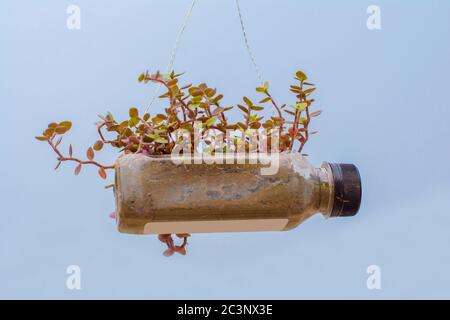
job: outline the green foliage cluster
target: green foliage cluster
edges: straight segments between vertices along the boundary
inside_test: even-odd
[[[176,129],[183,129],[193,133],[194,123],[201,122],[203,130],[214,129],[224,133],[228,130],[238,130],[245,132],[251,129],[265,128],[270,132],[275,130],[279,135],[279,152],[291,150],[298,144],[298,152],[302,152],[305,145],[311,135],[317,133],[309,131],[311,119],[320,115],[321,111],[311,111],[311,106],[314,101],[310,96],[316,89],[313,83],[307,82],[308,78],[304,72],[298,70],[295,76],[296,84],[290,86],[290,91],[295,94],[296,99],[293,105],[279,105],[272,96],[267,82],[255,90],[264,97],[256,103],[247,97],[243,97],[243,103],[235,106],[222,106],[221,101],[224,96],[204,83],[195,86],[191,85],[181,85],[179,80],[182,74],[172,73],[164,75],[158,72],[151,75],[147,72],[141,74],[138,79],[142,83],[152,82],[160,84],[166,88],[166,92],[159,97],[168,101],[167,106],[164,113],[158,113],[152,116],[148,112],[141,115],[136,107],[129,108],[129,118],[122,121],[116,120],[111,113],[100,117],[101,121],[96,124],[99,138],[86,152],[87,161],[72,157],[72,146],[69,147],[69,155],[64,157],[58,147],[63,137],[71,128],[73,124],[69,121],[50,123],[41,136],[35,138],[41,141],[47,141],[57,154],[58,165],[64,161],[74,161],[78,163],[74,173],[79,173],[83,165],[90,164],[97,166],[101,177],[106,179],[106,169],[114,169],[113,165],[108,166],[102,165],[94,161],[95,153],[102,150],[105,145],[109,145],[126,153],[141,153],[147,155],[157,155],[170,154],[176,143],[172,134]],[[228,119],[226,114],[236,108],[243,112],[243,120],[232,124]],[[276,115],[265,120],[261,113],[269,103],[276,111]],[[113,138],[106,139],[103,130],[107,131]],[[248,139],[242,142],[248,145]],[[207,144],[212,142],[207,140]]]

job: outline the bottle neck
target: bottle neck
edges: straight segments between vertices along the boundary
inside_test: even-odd
[[[334,189],[333,174],[330,165],[326,162],[324,162],[321,167],[317,169],[317,173],[319,178],[320,188],[319,192],[320,192],[319,212],[323,214],[327,218],[331,217],[333,209],[334,199]]]
[[[361,179],[360,176],[359,171],[355,165],[351,164],[343,164],[329,163],[325,162],[319,170],[320,190],[320,202],[319,211],[327,217],[347,217],[356,215],[360,206],[362,195]]]

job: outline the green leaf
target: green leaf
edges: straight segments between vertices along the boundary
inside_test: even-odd
[[[304,94],[307,95],[311,94],[312,93],[317,89],[315,88],[309,88],[311,89],[304,90]]]
[[[266,90],[262,87],[258,87],[257,86],[256,91],[261,93],[265,93]]]
[[[103,147],[104,144],[103,141],[99,140],[95,142],[93,146],[93,149],[96,151],[100,151]]]
[[[146,73],[141,73],[138,78],[139,83],[140,82],[144,81],[146,77]]]
[[[195,96],[197,97],[192,97],[191,100],[192,103],[199,103],[201,102],[203,98],[200,96]]]
[[[215,103],[217,103],[224,97],[223,94],[221,94],[217,95],[214,99]]]
[[[269,97],[267,97],[258,102],[261,103],[266,103],[270,101],[272,99]]]
[[[40,141],[47,141],[48,139],[48,137],[44,136],[36,136],[35,138]]]
[[[245,97],[243,97],[243,101],[249,106],[252,106],[253,104],[253,103],[249,98]]]
[[[216,121],[218,117],[216,116],[209,118],[205,123],[206,126],[208,127],[213,125]]]
[[[244,124],[240,122],[238,122],[237,125],[241,131],[243,131],[247,130],[247,125]]]
[[[173,94],[177,94],[179,91],[179,87],[177,85],[173,85],[173,87],[172,85],[170,89],[172,93]]]
[[[207,88],[206,90],[205,88],[205,93],[209,98],[213,97],[216,93],[216,89]]]
[[[147,136],[154,140],[154,142],[160,143],[163,144],[168,143],[168,140],[156,134],[148,134]]]
[[[189,110],[190,109],[194,109],[200,106],[200,104],[198,103],[192,103],[188,105]]]
[[[153,119],[152,117],[152,122],[156,124],[157,124],[167,119],[167,116],[163,114],[157,114]]]
[[[301,103],[297,103],[295,106],[295,109],[299,110],[297,111],[301,111],[305,110],[308,105],[306,102],[299,102]]]
[[[135,117],[131,117],[133,118],[130,118],[129,122],[129,126],[132,127],[136,126],[140,121],[139,118]]]
[[[134,107],[133,107],[129,109],[129,115],[131,118],[135,118],[139,116],[138,109]]]
[[[301,71],[297,71],[296,74],[296,78],[301,81],[306,81],[308,78],[305,73],[304,73]]]
[[[164,144],[168,143],[168,140],[162,137],[160,137],[154,140],[154,141],[158,143]]]
[[[256,106],[252,105],[251,107],[250,105],[250,109],[255,111],[259,111],[264,110],[264,107],[260,106]]]
[[[58,126],[61,126],[66,128],[67,130],[67,131],[71,129],[72,125],[72,122],[68,121],[62,121],[64,122],[60,122]]]
[[[150,114],[149,113],[145,113],[143,117],[144,122],[145,121],[148,121],[150,118]]]

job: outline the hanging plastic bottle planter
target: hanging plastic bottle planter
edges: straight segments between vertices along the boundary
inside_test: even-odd
[[[278,155],[276,173],[269,175],[262,174],[265,165],[257,164],[249,164],[249,157],[242,157],[246,164],[207,164],[178,164],[179,159],[161,156],[151,157],[133,154],[120,157],[117,162],[115,190],[117,213],[117,224],[120,232],[135,234],[172,234],[226,232],[284,231],[292,229],[314,214],[321,212],[326,218],[333,217],[351,216],[357,213],[361,197],[361,189],[358,171],[354,165],[325,163],[319,168],[315,168],[303,157],[298,153],[286,152]],[[208,162],[214,159],[203,159]]]
[[[75,174],[79,174],[85,165],[97,166],[99,177],[107,179],[107,170],[115,170],[115,183],[107,187],[113,187],[116,200],[116,211],[110,216],[116,219],[119,232],[135,234],[159,234],[159,239],[167,245],[166,257],[175,253],[186,254],[187,239],[191,233],[259,231],[280,231],[292,229],[317,212],[327,217],[353,216],[357,213],[361,200],[361,183],[358,171],[354,165],[325,163],[319,168],[313,167],[302,152],[306,144],[316,132],[311,130],[311,121],[322,113],[313,109],[314,101],[311,97],[316,89],[303,71],[296,71],[294,84],[289,88],[296,98],[291,105],[277,103],[270,93],[269,84],[265,82],[255,90],[261,95],[257,103],[244,96],[242,105],[224,106],[221,102],[223,95],[204,83],[194,86],[180,84],[180,74],[171,71],[181,38],[195,4],[193,0],[175,43],[167,74],[145,72],[138,77],[139,82],[158,84],[154,98],[142,115],[135,107],[129,109],[129,118],[119,121],[108,112],[97,125],[99,139],[86,152],[86,159],[76,158],[70,144],[67,154],[61,151],[62,137],[72,128],[72,122],[68,121],[50,123],[38,140],[47,142],[56,154],[58,162],[56,169],[65,161],[76,162]],[[120,149],[120,155],[114,164],[104,165],[95,160],[95,152],[102,150],[105,145]],[[166,90],[159,98],[167,101],[165,112],[150,115],[149,110],[161,87]],[[262,77],[249,45],[238,0],[236,2],[243,35],[248,52],[260,81]],[[231,122],[228,116],[231,111],[242,112],[242,121]],[[272,110],[272,116],[265,117],[262,112],[268,104]],[[184,240],[176,246],[171,233]]]
[[[314,133],[310,129],[311,121],[322,112],[312,110],[314,85],[308,82],[305,74],[299,70],[295,76],[297,83],[290,87],[297,101],[291,106],[278,104],[270,93],[268,82],[255,90],[262,95],[257,105],[247,97],[235,107],[225,107],[221,105],[222,94],[204,83],[195,86],[179,84],[180,75],[173,72],[167,75],[142,73],[138,78],[141,83],[153,82],[163,85],[167,91],[159,98],[167,100],[168,104],[165,113],[152,116],[148,113],[140,115],[137,108],[130,108],[128,120],[118,121],[110,114],[101,117],[98,127],[99,140],[86,150],[86,161],[74,157],[72,145],[66,155],[59,149],[62,138],[72,127],[71,121],[50,123],[38,140],[46,141],[57,154],[58,166],[64,161],[76,162],[75,174],[79,174],[84,165],[95,165],[101,178],[106,179],[108,169],[115,169],[116,216],[119,232],[138,234],[160,234],[160,240],[167,244],[166,256],[178,252],[185,255],[188,233],[214,232],[261,231],[290,230],[314,214],[320,212],[327,217],[351,216],[357,213],[361,199],[361,185],[358,171],[355,166],[324,163],[321,168],[314,168],[302,153],[305,145]],[[103,165],[95,161],[95,152],[101,150],[106,144],[121,150],[121,154],[115,164]],[[230,122],[227,115],[233,108],[244,114],[241,122]],[[276,115],[266,118],[261,114],[268,103],[275,111]],[[184,239],[183,244],[177,247],[170,236],[173,232]],[[198,144],[203,144],[202,154],[198,153]]]

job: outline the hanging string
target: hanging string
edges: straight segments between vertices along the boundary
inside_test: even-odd
[[[173,71],[173,67],[180,45],[182,37],[192,14],[193,9],[196,3],[196,0],[193,0],[190,6],[186,15],[182,26],[177,36],[171,55],[167,70],[167,74]],[[249,42],[240,6],[239,0],[235,0],[238,13],[240,21],[241,29],[244,40],[245,45],[250,58],[256,72],[256,75],[260,83],[263,83],[263,78],[259,67],[257,63]],[[160,84],[156,87],[152,98],[145,112],[147,112],[153,104],[158,96],[160,89],[162,85]]]
[[[189,21],[192,14],[193,9],[196,3],[196,0],[193,0],[191,4],[185,17],[184,21],[175,41],[175,42],[167,69],[167,73],[169,73],[173,71],[174,62],[178,52],[180,46],[181,40],[182,37]],[[152,99],[147,107],[145,113],[149,112],[148,111],[155,101],[159,94],[160,89],[162,85],[160,83],[155,89]]]
[[[263,79],[259,68],[256,62],[256,60],[252,50],[249,43],[245,26],[243,19],[242,13],[241,12],[239,0],[236,0],[236,4],[240,20],[241,28],[244,39],[245,45],[256,72],[257,77],[260,82],[263,83]]]

